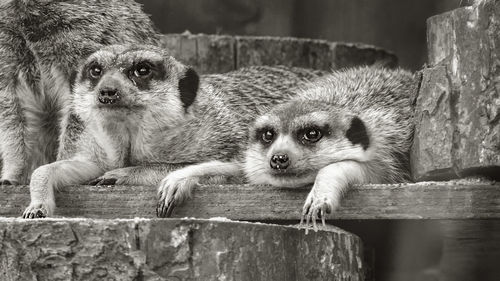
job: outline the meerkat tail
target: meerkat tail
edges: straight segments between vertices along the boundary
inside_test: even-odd
[[[53,215],[55,204],[54,190],[62,186],[81,184],[94,178],[103,173],[103,170],[95,164],[89,161],[73,160],[64,160],[44,165],[34,171],[30,183],[30,190],[31,200],[30,204],[23,213],[24,218],[44,217]]]

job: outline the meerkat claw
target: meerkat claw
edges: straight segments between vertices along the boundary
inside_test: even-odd
[[[159,199],[157,203],[156,211],[157,217],[161,218],[165,217],[165,197],[161,191],[159,194]]]
[[[163,209],[162,213],[164,216],[165,217],[170,217],[172,213],[175,206],[175,197],[177,190],[178,189],[175,189],[170,196],[166,196],[170,198],[164,200],[168,203],[166,203],[166,210],[164,206],[164,211]]]
[[[323,227],[324,226],[326,226],[325,215],[325,207],[323,206],[321,210],[320,215]]]
[[[320,219],[323,226],[326,226],[326,214],[330,213],[331,207],[325,202],[319,206],[318,206],[312,201],[308,199],[304,205],[302,214],[301,219],[299,224],[305,226],[307,235],[309,228],[313,228],[316,233],[318,231],[318,227],[317,220]],[[305,220],[305,225],[304,223]]]
[[[24,212],[22,216],[22,218],[26,219],[43,218],[47,217],[47,210],[42,206],[38,207],[28,207]]]
[[[92,180],[88,182],[87,181],[87,185],[93,186],[97,185],[100,181],[101,179],[99,178],[97,178]]]
[[[94,185],[100,186],[107,185],[115,185],[117,181],[117,179],[115,178],[102,178],[104,179],[100,179],[100,181]]]
[[[314,231],[317,232],[318,229],[317,226],[316,222],[317,210],[315,209],[312,215],[312,226]]]
[[[156,214],[159,218],[163,217],[163,211],[165,207],[164,202],[164,200],[160,199],[157,204],[156,210]]]
[[[308,234],[308,231],[310,227],[310,222],[312,218],[311,215],[311,204],[307,202],[306,202],[303,208],[301,219],[299,224],[305,227],[305,233]],[[304,225],[304,221],[305,219],[305,223]]]
[[[166,217],[171,217],[171,215],[175,206],[175,201],[172,200],[172,202],[169,202],[167,206],[166,215]]]
[[[166,194],[162,191],[159,191],[158,196],[159,198],[156,211],[157,213],[157,217],[163,218],[168,217],[170,217],[172,213],[174,207],[176,190],[174,190],[171,195]]]

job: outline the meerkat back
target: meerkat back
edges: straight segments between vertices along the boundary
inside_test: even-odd
[[[56,157],[67,158],[72,154],[74,140],[81,131],[81,125],[71,113],[69,102],[71,76],[80,60],[105,45],[124,43],[142,43],[159,44],[159,36],[155,31],[150,20],[141,10],[139,5],[133,1],[103,0],[92,1],[88,0],[72,1],[23,0],[2,2],[0,11],[0,87],[0,146],[3,162],[0,184],[27,184],[31,172],[38,166],[54,161]]]

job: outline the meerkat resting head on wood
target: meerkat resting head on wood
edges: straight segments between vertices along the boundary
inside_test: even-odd
[[[417,90],[418,80],[411,74],[401,70],[389,70],[364,67],[337,72],[315,81],[293,100],[278,106],[268,113],[258,118],[251,130],[244,168],[250,182],[256,184],[267,184],[283,187],[297,187],[313,184],[312,189],[307,198],[303,208],[303,217],[307,224],[312,223],[316,228],[316,218],[320,217],[324,223],[325,215],[335,210],[338,206],[342,195],[350,185],[368,183],[393,183],[406,181],[408,177],[407,159],[413,133],[413,103]]]
[[[303,208],[303,220],[316,226],[316,219],[320,216],[324,223],[326,214],[334,211],[339,205],[341,196],[352,184],[405,182],[408,178],[407,158],[413,134],[413,102],[418,88],[418,80],[414,75],[402,70],[390,70],[377,68],[361,67],[334,72],[300,87],[296,96],[266,112],[256,120],[252,127],[242,156],[227,164],[235,175],[240,169],[244,171],[250,183],[293,188],[312,185],[312,189],[307,198]],[[216,169],[206,173],[202,166],[197,168],[198,175],[216,175],[221,172]],[[168,189],[167,199],[171,197],[169,205],[175,205],[175,197],[170,194],[183,188]],[[168,186],[176,186],[180,181],[171,176]],[[229,169],[224,169],[226,176]],[[196,165],[189,168],[196,169]]]

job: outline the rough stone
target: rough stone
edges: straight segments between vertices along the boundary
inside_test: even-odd
[[[447,71],[445,66],[436,66],[438,67],[424,69],[423,72],[420,91],[417,101],[416,114],[417,118],[416,123],[416,129],[411,158],[412,174],[417,180],[424,176],[431,177],[436,180],[450,178],[456,176],[453,167],[452,149],[453,137],[452,108],[450,108],[451,92],[449,81],[447,75]]]
[[[185,33],[181,34],[168,34],[163,37],[164,47],[170,51],[172,55],[187,64],[192,66],[200,73],[221,73],[252,65],[284,65],[326,70],[337,69],[353,66],[376,64],[382,66],[393,67],[397,66],[397,59],[395,55],[380,48],[368,45],[333,42],[322,40],[304,39],[284,37],[228,36]]]
[[[412,150],[412,172],[416,180],[438,179],[443,180],[479,174],[500,178],[500,14],[500,2],[491,0],[478,1],[472,6],[460,8],[447,13],[432,17],[428,21],[428,29],[429,69],[425,70],[417,104],[415,144]]]
[[[357,236],[331,226],[317,232],[310,232],[306,235],[303,229],[297,227],[227,221],[186,219],[155,219],[116,220],[62,219],[28,220],[0,218],[0,280],[139,280],[278,280],[364,280],[364,269],[361,241]]]

